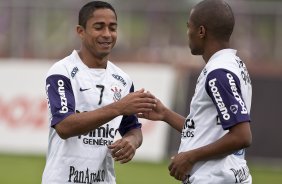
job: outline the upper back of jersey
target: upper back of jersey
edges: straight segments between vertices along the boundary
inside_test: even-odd
[[[243,122],[250,122],[249,112],[250,114],[252,90],[250,78],[244,63],[235,55],[236,51],[231,49],[225,49],[220,51],[219,51],[212,56],[202,71],[197,81],[195,92],[190,105],[190,112],[186,119],[181,135],[181,144],[179,150],[179,152],[187,151],[207,145],[216,141],[229,131],[227,130],[237,124]],[[199,174],[205,172],[209,172],[208,170],[218,169],[219,170],[226,168],[227,163],[232,163],[231,161],[222,161],[218,160],[217,162],[211,161],[197,163],[193,168],[191,174]],[[244,160],[244,150],[237,150],[239,151],[231,155]],[[233,166],[230,164],[230,167],[240,168],[242,166]]]
[[[130,92],[132,86],[132,82],[128,75],[108,60],[106,69],[90,69],[80,59],[76,51],[73,51],[73,53],[67,57],[53,65],[47,74],[46,85],[46,89],[49,98],[50,122],[49,146],[48,148],[47,161],[43,176],[43,183],[115,183],[115,177],[112,158],[107,146],[113,142],[116,133],[122,119],[122,115],[117,117],[100,127],[84,135],[73,137],[63,140],[60,138],[53,127],[55,125],[63,119],[73,113],[80,113],[97,109],[121,99]]]

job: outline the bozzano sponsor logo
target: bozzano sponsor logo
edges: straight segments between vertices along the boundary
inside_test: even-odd
[[[61,110],[58,112],[63,113],[67,113],[68,111],[67,103],[67,99],[65,93],[64,81],[62,80],[58,80],[57,85],[58,83],[58,92],[60,96],[61,104]]]
[[[220,94],[216,85],[215,86],[217,79],[215,78],[211,80],[208,83],[210,87],[212,93],[215,100],[216,104],[220,111],[222,115],[224,120],[229,120],[230,118],[230,116],[226,107]]]

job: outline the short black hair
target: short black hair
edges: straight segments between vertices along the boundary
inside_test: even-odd
[[[207,30],[210,33],[217,39],[225,41],[229,41],[231,34],[232,34],[235,22],[234,16],[231,7],[223,0],[204,0],[196,5],[193,9],[191,20],[196,26],[204,26]]]
[[[100,1],[92,1],[86,4],[80,9],[79,13],[78,24],[83,27],[86,28],[86,24],[89,18],[92,17],[94,11],[98,9],[109,9],[113,11],[117,20],[117,15],[115,10],[112,5],[106,2]]]

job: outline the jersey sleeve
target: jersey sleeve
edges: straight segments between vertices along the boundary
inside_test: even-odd
[[[62,75],[50,75],[46,80],[46,91],[48,98],[48,104],[51,115],[51,126],[53,127],[68,116],[74,113],[75,113],[75,100],[71,84],[70,79]]]
[[[142,126],[141,122],[140,124],[136,115],[130,115],[128,116],[124,115],[122,119],[121,123],[118,129],[118,130],[122,137],[123,136],[129,131],[133,129],[139,128],[143,127]],[[130,92],[134,92],[134,86],[133,83],[130,89]]]
[[[223,69],[216,69],[209,73],[207,77],[205,86],[207,92],[212,99],[213,103],[215,104],[222,127],[226,130],[239,123],[243,122],[250,121],[250,117],[241,93],[240,82],[239,78],[233,73],[227,70]]]

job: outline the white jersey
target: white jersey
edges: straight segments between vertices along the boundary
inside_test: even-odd
[[[49,144],[46,164],[42,179],[42,184],[59,184],[82,183],[90,184],[95,183],[112,184],[116,183],[115,179],[114,164],[112,157],[107,145],[112,144],[117,130],[123,135],[128,131],[134,128],[140,128],[141,124],[137,120],[136,116],[119,116],[100,127],[84,135],[69,138],[65,140],[61,139],[54,128],[55,125],[71,114],[94,110],[119,100],[134,90],[132,82],[128,75],[108,60],[106,69],[92,69],[87,67],[81,60],[76,50],[72,54],[56,63],[52,66],[47,75],[46,82],[46,89],[50,114],[50,123]]]
[[[228,129],[237,124],[243,122],[250,122],[250,115],[252,91],[250,78],[245,65],[236,55],[236,51],[231,49],[225,49],[217,52],[211,57],[202,71],[197,81],[195,92],[190,105],[190,113],[187,117],[182,131],[179,152],[182,152],[194,149],[207,145],[216,141],[228,132]],[[245,151],[242,149],[221,159],[197,162],[191,170],[189,182],[197,184],[218,184],[241,183],[251,183],[251,177],[244,157]]]

